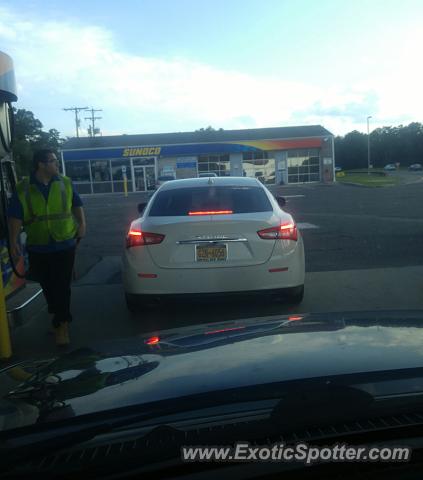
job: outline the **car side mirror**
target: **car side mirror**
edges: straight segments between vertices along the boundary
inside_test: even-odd
[[[277,202],[280,207],[284,207],[286,204],[286,199],[284,197],[280,196],[277,196],[275,197]]]
[[[147,205],[147,203],[139,203],[137,207],[138,209],[139,214],[143,215],[142,214],[144,210]]]

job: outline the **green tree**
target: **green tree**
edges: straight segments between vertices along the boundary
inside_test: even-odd
[[[36,140],[33,145],[34,149],[46,148],[50,148],[54,150],[58,150],[61,145],[64,141],[60,136],[60,132],[55,129],[51,129],[46,132],[42,131],[39,136]]]
[[[31,168],[33,151],[42,148],[49,148],[57,150],[64,140],[60,137],[60,133],[55,129],[51,129],[47,132],[42,130],[43,126],[41,122],[34,116],[33,112],[23,109],[14,109],[15,118],[14,123],[13,157],[16,163],[16,169],[18,177],[29,175]]]
[[[367,165],[367,135],[361,133],[357,131],[353,131],[342,137],[335,137],[335,158],[336,164],[347,170],[352,169],[365,168]]]
[[[213,128],[212,126],[209,126],[205,128],[201,128],[195,131],[195,132],[199,132],[203,133],[206,132],[206,133],[210,132],[223,131],[223,129],[222,128],[218,129]]]

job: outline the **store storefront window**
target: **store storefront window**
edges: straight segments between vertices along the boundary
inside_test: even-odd
[[[199,173],[214,173],[218,176],[230,176],[230,158],[228,154],[218,154],[214,155],[200,155],[198,159],[198,169]]]
[[[70,177],[74,184],[76,190],[81,194],[87,194],[92,193],[91,186],[90,171],[89,162],[87,159],[82,161],[69,161],[65,163],[65,172],[66,176]]]
[[[133,165],[136,166],[154,166],[155,164],[155,158],[153,157],[146,158],[148,157],[144,158],[132,158]]]
[[[66,162],[65,166],[66,172],[66,176],[70,177],[73,182],[90,182],[89,162],[87,159],[83,161],[72,161]]]
[[[132,180],[132,173],[129,159],[119,159],[117,160],[112,160],[111,163],[112,173],[112,177],[114,182],[119,181],[123,181],[123,169],[125,169],[126,176],[128,180]]]
[[[132,175],[132,171],[129,159],[118,159],[116,160],[111,160],[111,165],[113,185],[113,192],[117,192],[121,193],[125,191],[124,186],[124,170],[126,175],[127,183],[127,192],[133,192]]]
[[[320,181],[320,164],[319,149],[311,149],[309,150],[292,150],[288,152],[288,183],[301,183],[316,182]]]
[[[92,160],[90,161],[93,186],[92,184],[93,193],[112,193],[112,187],[110,165],[110,160]]]
[[[90,160],[91,165],[92,179],[94,183],[97,182],[107,182],[111,180],[110,167],[110,160]]]
[[[266,184],[275,184],[276,179],[275,176],[275,159],[271,158],[268,158],[268,153],[265,151],[258,152],[243,152],[243,176],[255,178]]]

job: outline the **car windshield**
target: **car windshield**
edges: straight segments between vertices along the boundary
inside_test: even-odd
[[[306,438],[317,445],[378,443],[396,445],[421,433],[423,388],[423,111],[421,46],[423,41],[423,0],[296,0],[150,0],[106,1],[2,0],[0,12],[0,470],[25,477],[124,477],[127,468],[157,464],[169,469],[155,476],[184,476],[171,462],[183,461],[180,447],[245,442],[256,445]],[[237,472],[238,465],[221,463],[239,479],[256,471]],[[276,462],[271,468],[289,468],[288,462]],[[389,385],[382,392],[383,374]]]
[[[191,188],[171,189],[159,192],[152,202],[148,215],[152,217],[175,216],[185,216],[197,212],[226,212],[235,214],[265,212],[272,211],[272,206],[264,190],[259,187],[245,187],[227,186],[225,187],[207,187]]]

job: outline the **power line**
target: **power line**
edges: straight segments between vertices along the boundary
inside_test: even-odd
[[[79,111],[89,110],[88,109],[88,107],[70,107],[68,108],[63,108],[64,111],[74,111],[75,115],[75,121],[76,133],[76,137],[80,138],[79,137],[79,132],[80,120],[78,115]]]
[[[96,109],[92,108],[90,109],[91,115],[91,117],[85,117],[85,120],[91,120],[91,123],[90,136],[94,137],[97,132],[95,126],[95,121],[98,120],[102,119],[102,117],[97,117],[95,116],[95,112],[100,112],[103,110],[101,109]]]

